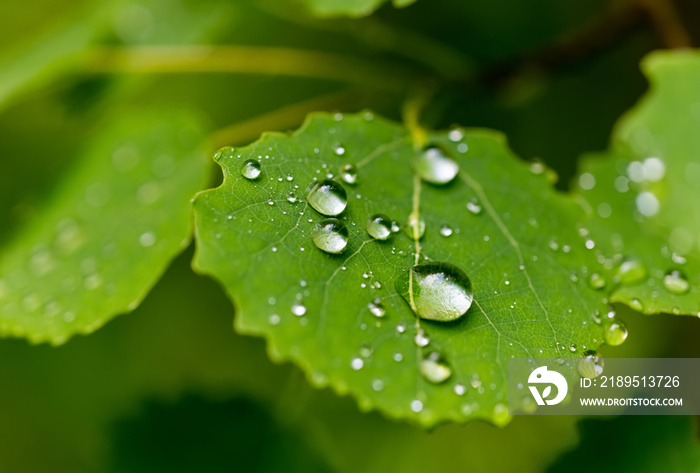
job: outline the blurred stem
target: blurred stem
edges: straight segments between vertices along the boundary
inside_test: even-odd
[[[292,76],[334,80],[359,84],[380,89],[393,89],[405,87],[418,78],[416,71],[407,67],[386,62],[373,62],[354,57],[344,56],[323,52],[285,48],[226,45],[224,46],[144,46],[124,48],[115,48],[105,47],[92,49],[86,54],[87,70],[95,73],[238,73]]]
[[[423,148],[427,142],[427,132],[420,124],[420,115],[435,94],[436,88],[434,84],[424,83],[414,88],[412,92],[406,101],[403,108],[403,120],[405,125],[410,132],[413,140],[414,148],[418,150]]]
[[[692,42],[688,33],[683,24],[672,0],[636,0],[640,7],[645,10],[649,17],[655,30],[666,47],[671,49],[686,48],[692,47]]]
[[[383,94],[375,94],[363,92],[355,88],[317,97],[282,107],[278,109],[225,127],[213,132],[211,136],[211,142],[216,148],[226,145],[237,145],[251,141],[259,137],[261,133],[272,130],[283,131],[293,128],[301,124],[309,113],[319,111],[332,111],[336,110],[355,111],[371,104],[375,105],[379,102],[388,99],[391,95]]]

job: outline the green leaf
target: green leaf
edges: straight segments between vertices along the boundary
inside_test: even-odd
[[[235,326],[241,333],[265,335],[273,359],[294,359],[318,385],[330,384],[340,393],[351,392],[365,409],[375,407],[394,417],[411,418],[428,425],[449,419],[462,420],[477,417],[505,423],[507,360],[511,357],[542,356],[579,356],[581,350],[595,348],[601,341],[601,328],[590,322],[593,314],[603,309],[600,295],[583,283],[579,269],[596,265],[574,225],[584,216],[580,205],[551,189],[546,173],[535,173],[511,154],[499,133],[481,130],[465,130],[432,134],[427,138],[459,162],[460,174],[446,187],[423,183],[415,178],[411,163],[418,155],[407,129],[367,113],[349,116],[314,115],[293,135],[269,134],[246,148],[216,154],[224,173],[223,186],[200,194],[195,200],[196,268],[220,280],[237,307]],[[427,229],[420,245],[419,261],[448,262],[462,269],[470,277],[475,301],[466,315],[451,324],[418,319],[394,287],[414,264],[416,243],[403,232],[395,233],[386,241],[372,240],[365,229],[368,218],[379,213],[404,224],[417,204]],[[311,232],[324,217],[309,206],[306,193],[315,180],[336,176],[346,163],[359,168],[356,185],[344,184],[348,194],[348,206],[339,218],[349,230],[349,243],[340,255],[327,254],[314,245]],[[453,371],[445,383],[432,383],[420,376],[419,363],[433,351],[441,353]],[[242,166],[249,159],[261,162],[261,175],[254,181],[241,176]],[[374,299],[379,298],[387,315],[378,319],[371,311]],[[430,343],[419,349],[413,338],[423,331]],[[481,215],[470,212],[467,204],[481,206]]]
[[[300,0],[311,13],[317,16],[322,17],[346,16],[353,17],[363,17],[369,15],[388,0]],[[417,0],[392,0],[393,6],[398,7],[404,7],[410,5]]]
[[[130,114],[105,125],[86,150],[78,165],[66,177],[46,206],[34,219],[18,231],[0,254],[0,334],[7,336],[25,337],[34,342],[62,343],[72,334],[92,332],[116,315],[136,307],[170,262],[189,243],[191,229],[189,200],[206,182],[206,161],[202,159],[203,134],[201,123],[185,111],[136,115]]]
[[[579,193],[590,203],[590,220],[584,224],[590,231],[601,257],[606,259],[608,287],[611,301],[624,303],[644,313],[664,312],[697,316],[700,312],[700,216],[696,205],[700,198],[700,135],[696,132],[700,124],[700,55],[697,51],[656,53],[642,63],[651,81],[651,91],[619,124],[614,135],[612,149],[604,155],[588,157],[582,164],[577,184]],[[618,275],[620,264],[626,260],[641,262],[644,271],[626,284]]]

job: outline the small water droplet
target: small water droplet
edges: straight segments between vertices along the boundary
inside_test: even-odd
[[[261,166],[259,162],[251,159],[246,161],[242,166],[240,170],[241,173],[246,179],[253,180],[259,177],[261,173]]]
[[[625,340],[627,338],[628,332],[627,328],[624,322],[618,320],[614,320],[606,324],[604,333],[604,337],[607,344],[613,346],[617,346],[622,344]]]
[[[364,361],[360,358],[353,358],[351,362],[351,366],[353,370],[358,370],[362,369],[364,365]]]
[[[423,409],[423,403],[419,400],[413,400],[410,405],[411,409],[414,413],[418,413],[422,411]]]
[[[445,224],[444,223],[441,227],[440,232],[441,235],[445,237],[448,237],[452,235],[453,233],[453,231],[451,227]]]
[[[466,391],[466,387],[464,385],[460,384],[456,384],[454,387],[454,393],[460,396],[464,395]]]
[[[345,164],[341,169],[340,175],[343,181],[349,184],[355,184],[357,180],[357,176],[358,172],[356,167],[352,164]]]
[[[426,227],[425,222],[422,218],[418,218],[414,213],[409,216],[405,230],[406,233],[410,238],[415,239],[415,238],[420,239],[424,236]]]
[[[445,156],[442,150],[436,147],[429,147],[422,152],[417,158],[414,163],[414,168],[421,179],[427,182],[440,185],[450,183],[455,177],[459,170],[459,165],[453,160]]]
[[[452,372],[451,368],[438,352],[432,352],[420,362],[419,369],[422,376],[430,382],[438,384],[444,382],[451,376]]]
[[[296,193],[292,191],[288,194],[287,199],[287,201],[290,203],[296,203],[298,199]]]
[[[631,285],[639,282],[646,277],[647,273],[645,266],[638,260],[634,259],[629,259],[622,262],[622,263],[618,268],[616,277],[618,281],[622,283],[622,284]]]
[[[324,215],[329,216],[334,216],[343,212],[347,205],[347,194],[342,185],[332,180],[324,180],[315,183],[309,192],[307,198],[308,202],[315,210]]]
[[[271,314],[268,319],[270,324],[271,325],[275,326],[279,324],[281,320],[280,316],[277,314]]]
[[[376,298],[367,305],[371,313],[377,317],[383,317],[386,313],[384,306],[380,298]]]
[[[383,390],[384,388],[384,382],[380,379],[376,379],[372,381],[372,388],[373,390],[378,392]]]
[[[478,199],[476,198],[471,199],[466,205],[467,210],[474,215],[481,215],[483,211],[483,209]]]
[[[663,283],[664,286],[670,293],[680,295],[685,294],[689,291],[690,285],[686,277],[681,271],[677,270],[671,270],[664,276]]]
[[[430,262],[414,266],[408,273],[406,277],[397,280],[397,290],[404,298],[419,317],[430,320],[441,321],[452,321],[464,315],[472,304],[473,296],[470,280],[462,270],[450,263]]]
[[[603,373],[604,361],[601,355],[596,350],[590,350],[585,352],[583,358],[580,359],[578,365],[578,371],[583,378],[594,379]]]
[[[629,303],[629,307],[636,311],[641,312],[644,310],[644,306],[640,299],[634,298]]]
[[[388,217],[382,214],[374,214],[367,222],[366,229],[369,235],[374,238],[380,240],[384,240],[388,239],[392,232],[392,224]]]
[[[427,346],[430,342],[429,338],[425,333],[423,329],[419,329],[416,334],[414,338],[414,340],[415,344],[419,347],[423,347]]]
[[[312,234],[312,239],[315,245],[322,251],[333,254],[341,253],[347,245],[349,234],[347,227],[339,219],[325,219],[316,226]]]
[[[149,231],[142,234],[139,238],[139,242],[141,246],[145,247],[149,247],[156,243],[156,237],[154,233]]]
[[[303,316],[306,312],[306,308],[303,304],[298,302],[293,305],[292,304],[291,311],[292,313],[297,316]]]
[[[603,289],[606,285],[606,280],[604,276],[598,273],[592,273],[588,279],[589,285],[592,289],[598,290]]]
[[[336,155],[340,156],[345,154],[345,150],[346,151],[344,146],[340,144],[336,144],[333,146],[333,150]]]

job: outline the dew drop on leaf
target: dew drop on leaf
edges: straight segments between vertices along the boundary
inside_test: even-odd
[[[421,239],[425,234],[426,225],[424,220],[412,214],[409,217],[409,218],[405,227],[405,233],[412,239],[416,238]]]
[[[592,289],[598,290],[603,289],[606,285],[606,280],[604,276],[598,273],[592,273],[588,279],[589,285]]]
[[[629,303],[629,307],[636,311],[641,312],[644,310],[644,306],[640,299],[634,298]]]
[[[472,304],[473,296],[470,279],[461,269],[449,263],[439,262],[430,262],[414,266],[408,273],[406,277],[397,279],[397,290],[409,304],[415,313],[423,319],[439,321],[451,321],[457,319],[465,314]]]
[[[376,298],[368,304],[368,308],[373,315],[377,317],[382,317],[386,314],[386,310],[380,298]]]
[[[635,259],[629,259],[622,262],[622,263],[618,268],[616,277],[622,284],[631,285],[639,282],[647,275],[646,269],[640,261]]]
[[[422,376],[427,380],[433,383],[439,384],[450,378],[452,371],[449,365],[438,352],[431,352],[428,356],[421,361],[419,366],[419,370]]]
[[[293,305],[292,304],[291,311],[292,313],[297,316],[303,316],[306,312],[306,308],[303,304],[298,302]]]
[[[414,340],[415,344],[419,347],[423,347],[427,346],[430,342],[429,338],[425,333],[423,329],[419,329],[416,334],[414,338]]]
[[[259,162],[251,159],[246,161],[242,166],[240,170],[241,173],[246,179],[253,180],[259,177],[261,173],[261,166]]]
[[[447,237],[451,236],[453,233],[453,231],[451,227],[445,224],[441,226],[440,233],[442,236]]]
[[[625,340],[627,338],[628,332],[627,328],[624,322],[618,320],[614,320],[606,324],[605,328],[604,337],[607,344],[613,346],[617,346],[622,344]]]
[[[442,185],[451,182],[455,177],[459,170],[459,166],[457,162],[445,156],[442,150],[436,147],[429,147],[420,154],[415,161],[414,166],[415,170],[422,180],[434,184]]]
[[[665,275],[663,280],[663,284],[667,291],[674,294],[681,295],[687,293],[689,289],[690,285],[685,276],[681,271],[677,270],[672,270]]]
[[[467,210],[472,214],[475,215],[481,215],[483,211],[483,209],[478,199],[474,198],[473,199],[466,203]]]
[[[315,245],[321,250],[328,253],[335,254],[342,252],[347,245],[349,233],[347,227],[339,219],[327,219],[320,222],[313,231],[312,235],[312,239]]]
[[[345,164],[341,169],[340,173],[342,180],[348,184],[354,184],[357,182],[357,178],[358,172],[356,167],[352,164]]]
[[[584,353],[584,357],[580,359],[578,365],[578,371],[582,377],[592,379],[598,377],[603,371],[604,365],[604,361],[601,355],[596,350],[589,350]]]
[[[388,239],[392,232],[392,223],[389,218],[382,214],[375,214],[367,221],[366,229],[368,233],[372,238],[380,240],[384,240]]]
[[[315,210],[324,215],[329,216],[334,216],[343,212],[347,205],[347,194],[342,185],[332,180],[324,180],[314,184],[308,194],[307,198],[308,202]]]

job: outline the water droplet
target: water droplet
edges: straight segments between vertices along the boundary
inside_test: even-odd
[[[616,277],[621,283],[631,285],[639,282],[646,277],[647,272],[645,266],[638,260],[630,259],[624,261],[618,268]]]
[[[291,203],[296,203],[298,199],[296,193],[292,191],[288,194],[287,199],[287,201]]]
[[[240,170],[241,174],[247,179],[252,180],[258,178],[261,173],[261,166],[259,162],[251,159],[246,161],[242,166]]]
[[[445,224],[441,226],[440,233],[442,236],[447,237],[451,236],[453,233],[453,231],[451,227]]]
[[[450,130],[448,134],[448,139],[453,142],[458,142],[462,140],[463,138],[463,134],[461,130],[456,128],[451,130]]]
[[[460,384],[456,384],[454,387],[454,391],[457,395],[461,396],[465,394],[466,390],[466,388],[464,385]]]
[[[294,315],[299,316],[303,316],[306,312],[306,307],[301,303],[296,303],[291,307],[291,311]]]
[[[590,350],[585,352],[583,358],[579,360],[578,367],[579,372],[582,377],[592,379],[597,377],[602,374],[604,366],[604,361],[601,355],[596,350]]]
[[[448,183],[454,179],[459,170],[459,165],[453,160],[445,156],[442,150],[436,147],[429,147],[421,153],[415,161],[414,166],[416,171],[420,178],[427,182],[440,185]]]
[[[625,340],[627,338],[628,332],[627,328],[624,322],[618,320],[614,320],[605,325],[604,337],[607,344],[613,346],[617,346],[622,344]]]
[[[357,180],[357,168],[352,164],[345,164],[341,169],[340,175],[343,181],[349,184],[355,184]]]
[[[411,214],[407,222],[405,229],[406,234],[412,239],[420,239],[424,236],[426,227],[424,220],[415,216],[417,215]]]
[[[353,370],[358,370],[362,369],[364,365],[364,361],[360,358],[353,358],[351,362],[351,366]]]
[[[674,294],[680,295],[685,294],[688,292],[690,286],[685,276],[681,271],[677,270],[672,270],[665,275],[663,280],[663,284],[666,289],[670,292]]]
[[[632,299],[629,303],[629,307],[636,311],[641,312],[644,310],[644,306],[640,299],[634,298],[636,299]]]
[[[335,144],[333,147],[333,150],[336,155],[340,156],[345,154],[345,147],[339,144]]]
[[[657,198],[653,193],[649,192],[641,192],[636,198],[635,202],[636,202],[637,209],[643,216],[650,217],[655,215],[659,212],[660,204]]]
[[[606,285],[606,280],[604,276],[598,273],[594,273],[590,275],[588,282],[591,288],[597,290],[603,289]]]
[[[384,306],[380,298],[376,298],[367,305],[371,313],[377,317],[383,317],[386,313]]]
[[[156,238],[154,233],[149,231],[144,233],[139,237],[139,241],[140,245],[144,247],[149,247],[156,243]]]
[[[440,321],[452,321],[464,315],[472,304],[473,298],[470,281],[466,274],[459,268],[449,263],[431,262],[414,266],[405,278],[397,279],[397,290],[406,300],[417,315],[424,319]]]
[[[271,314],[268,319],[270,324],[271,325],[275,326],[279,324],[281,320],[280,316],[277,314]]]
[[[477,198],[473,198],[473,199],[469,201],[466,205],[468,211],[474,215],[478,215],[482,214],[483,210],[482,206]]]
[[[233,147],[229,146],[225,146],[216,151],[213,157],[215,161],[219,162],[223,160],[224,159],[226,159],[234,157],[235,153],[235,149]]]
[[[374,238],[380,240],[384,240],[388,239],[392,232],[392,224],[390,220],[385,215],[381,214],[375,214],[367,221],[366,229],[369,235]]]
[[[342,252],[347,245],[349,234],[347,227],[338,219],[325,219],[316,226],[312,234],[312,239],[315,245],[321,250],[328,253],[335,254]]]
[[[415,344],[419,347],[423,347],[427,346],[430,342],[429,338],[425,333],[423,329],[419,329],[416,334],[414,338],[414,340]]]
[[[589,173],[584,173],[579,176],[579,185],[581,189],[586,190],[590,190],[594,188],[596,183],[595,177]]]
[[[308,202],[315,210],[324,215],[330,216],[334,216],[343,212],[347,205],[347,194],[344,188],[337,182],[330,180],[324,180],[314,184],[307,197]]]
[[[438,352],[433,352],[420,362],[419,369],[421,375],[429,381],[438,384],[447,380],[453,372],[447,363]]]
[[[378,392],[383,390],[384,386],[384,382],[380,379],[376,379],[372,381],[372,388],[373,390]]]
[[[419,400],[413,400],[410,405],[411,409],[414,413],[418,413],[422,411],[423,409],[423,403]]]

